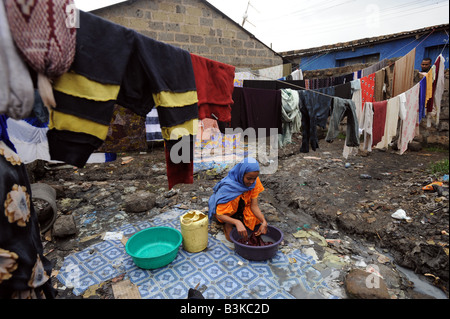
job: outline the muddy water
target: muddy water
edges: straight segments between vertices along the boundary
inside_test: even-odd
[[[437,299],[448,299],[445,293],[440,289],[432,285],[413,272],[413,271],[402,267],[396,264],[396,268],[405,275],[408,279],[409,280],[414,283],[414,290],[420,293],[428,295],[433,297]]]

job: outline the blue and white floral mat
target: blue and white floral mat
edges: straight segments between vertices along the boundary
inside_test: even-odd
[[[142,299],[186,299],[190,288],[198,288],[206,299],[278,299],[339,298],[331,294],[326,281],[318,270],[314,269],[315,259],[296,250],[286,255],[279,250],[273,259],[265,261],[250,261],[243,258],[225,243],[209,234],[207,250],[197,253],[190,253],[180,248],[177,256],[174,261],[165,267],[153,270],[146,270],[137,267],[130,256],[126,252],[124,244],[120,240],[108,239],[66,257],[64,263],[57,276],[58,280],[67,287],[73,288],[73,293],[78,296],[84,293],[90,286],[103,283],[122,274],[138,287]],[[187,210],[175,209],[172,211],[164,213],[147,222],[141,222],[134,225],[129,224],[115,230],[128,237],[137,232],[146,228],[156,226],[168,226],[180,230],[179,218]]]

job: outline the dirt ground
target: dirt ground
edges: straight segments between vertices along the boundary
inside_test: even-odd
[[[424,149],[417,152],[409,151],[400,156],[392,150],[383,151],[375,150],[367,154],[360,153],[347,159],[342,158],[343,140],[337,140],[330,144],[323,139],[319,141],[320,149],[306,153],[299,153],[300,139],[296,136],[293,143],[279,150],[278,166],[274,174],[260,176],[265,189],[260,198],[261,207],[269,222],[282,229],[287,243],[296,239],[291,235],[306,226],[318,229],[326,239],[352,238],[354,245],[371,245],[391,256],[395,264],[410,269],[444,291],[448,295],[449,269],[448,260],[449,228],[448,187],[441,195],[434,191],[424,191],[421,187],[441,178],[430,173],[430,165],[449,156],[448,151]],[[124,213],[123,202],[124,194],[141,190],[152,192],[157,196],[156,205],[162,213],[165,207],[178,204],[185,208],[205,210],[213,185],[225,175],[212,172],[200,172],[194,176],[194,185],[175,185],[174,196],[168,192],[163,149],[161,145],[152,145],[145,154],[137,153],[118,154],[117,161],[101,164],[89,164],[82,168],[75,168],[62,165],[48,165],[35,167],[31,171],[32,182],[44,182],[58,189],[59,215],[76,213],[77,222],[81,223],[83,213],[120,211],[128,221],[151,217],[155,213],[135,214]],[[54,262],[57,270],[65,256],[90,244],[92,240],[79,240],[113,228],[109,214],[103,221],[100,217],[96,224],[80,227],[76,235],[65,238],[52,238],[48,233],[44,245],[48,258]],[[410,220],[398,220],[390,216],[399,209],[404,209]],[[353,248],[342,244],[335,244],[335,250],[342,253],[352,253]],[[126,164],[121,164],[121,157],[130,156],[134,159]],[[75,298],[68,292],[59,294],[59,298]],[[362,178],[360,174],[367,174],[372,178]]]

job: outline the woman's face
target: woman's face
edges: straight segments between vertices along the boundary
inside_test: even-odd
[[[249,172],[245,173],[243,178],[243,182],[246,187],[250,187],[255,181],[258,176],[259,176],[259,172],[257,171],[253,172]]]

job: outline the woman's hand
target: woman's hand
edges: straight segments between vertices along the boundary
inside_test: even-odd
[[[237,220],[237,222],[235,224],[237,231],[241,237],[245,240],[247,240],[248,234],[247,235],[247,230],[243,223],[241,221]]]
[[[268,225],[266,221],[262,222],[259,228],[255,233],[256,236],[260,236],[262,234],[266,234],[268,229]]]

